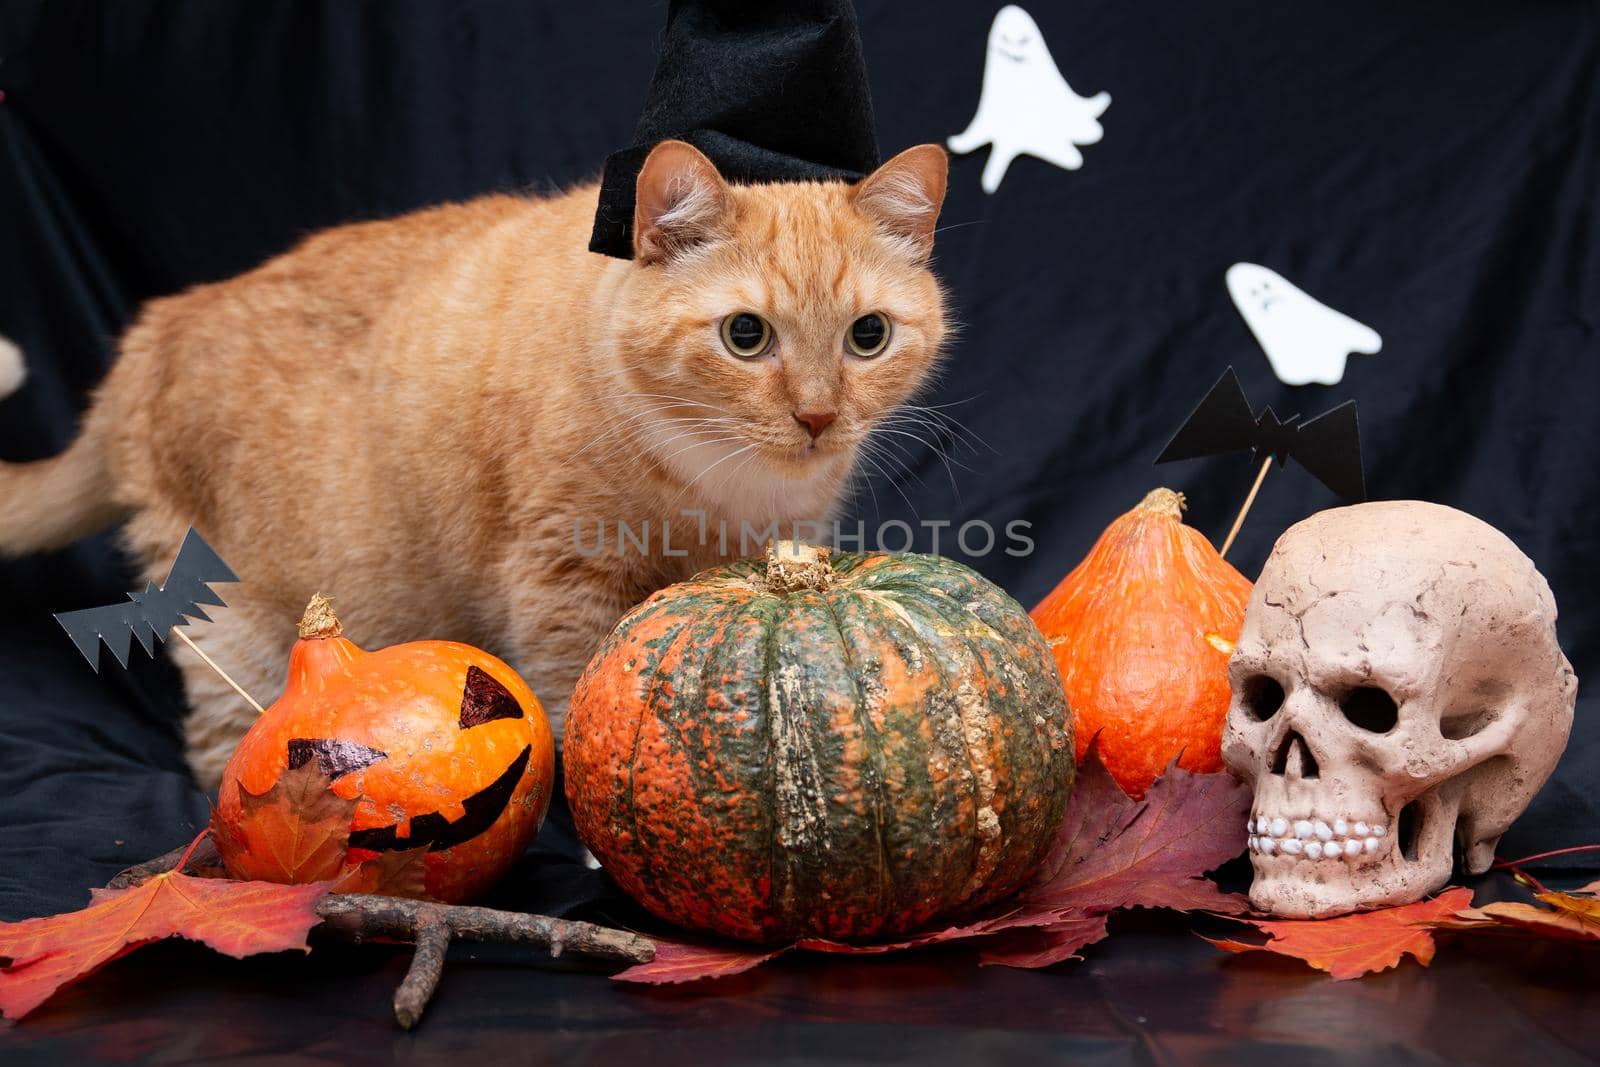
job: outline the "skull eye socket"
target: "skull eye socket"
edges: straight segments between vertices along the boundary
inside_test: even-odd
[[[1384,690],[1374,687],[1358,687],[1346,694],[1340,702],[1340,710],[1351,724],[1365,731],[1375,733],[1386,733],[1394,728],[1398,720],[1398,708],[1393,698]]]
[[[1467,739],[1479,733],[1497,720],[1499,716],[1497,710],[1486,709],[1464,715],[1454,716],[1441,720],[1440,729],[1441,734],[1445,739],[1458,741]]]
[[[1240,693],[1240,702],[1245,711],[1257,721],[1265,721],[1271,718],[1283,704],[1285,697],[1284,689],[1278,681],[1268,675],[1256,675],[1248,678],[1243,682]]]

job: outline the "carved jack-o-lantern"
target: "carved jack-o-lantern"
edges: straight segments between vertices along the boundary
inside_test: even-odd
[[[532,841],[546,813],[554,774],[554,741],[540,702],[512,668],[481,650],[453,642],[419,641],[367,653],[346,639],[326,600],[318,597],[308,609],[291,655],[286,690],[246,734],[225,769],[213,822],[228,867],[236,877],[282,880],[283,870],[272,843],[252,839],[245,812],[251,798],[266,796],[284,772],[315,762],[335,795],[355,802],[349,833],[350,859],[424,848],[425,886],[430,896],[450,902],[472,898],[502,876]],[[330,854],[326,868],[295,872],[305,880],[334,877],[347,857]]]

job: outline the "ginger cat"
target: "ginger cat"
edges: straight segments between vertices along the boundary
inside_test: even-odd
[[[323,232],[243,276],[150,302],[121,340],[119,360],[97,392],[78,439],[56,459],[0,466],[0,549],[15,554],[55,547],[125,518],[124,540],[149,580],[160,581],[192,523],[245,581],[221,590],[231,606],[189,630],[195,641],[264,704],[280,691],[297,618],[314,591],[336,595],[349,635],[368,648],[419,638],[460,639],[500,654],[528,678],[560,733],[568,696],[589,656],[620,615],[654,590],[718,561],[718,523],[726,523],[734,556],[741,525],[830,521],[866,435],[925,382],[946,336],[944,295],[927,265],[946,182],[946,154],[930,144],[905,151],[859,183],[728,184],[693,146],[668,140],[651,152],[639,176],[632,262],[586,252],[598,191],[592,183],[548,200],[501,195]],[[186,728],[191,767],[210,788],[255,713],[192,655],[178,651],[191,711]],[[594,540],[619,520],[652,530],[648,553]],[[662,553],[661,522],[672,522],[672,556]],[[703,547],[697,540],[698,508],[712,532]]]

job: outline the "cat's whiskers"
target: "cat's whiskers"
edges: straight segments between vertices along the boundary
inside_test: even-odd
[[[962,489],[955,479],[954,466],[966,471],[972,469],[951,456],[940,440],[950,435],[950,430],[915,411],[890,411],[879,418],[868,431],[861,444],[866,448],[868,442],[882,459],[889,445],[905,448],[889,438],[906,438],[931,451],[941,464],[958,501],[962,495]],[[922,486],[922,481],[906,458],[900,468]],[[933,435],[933,441],[902,427],[926,427]]]
[[[638,410],[624,411],[623,419],[630,422],[680,406],[705,409],[715,412],[724,417],[733,417],[733,413],[718,405],[685,397],[662,393],[622,392],[615,395],[618,401],[634,400],[643,402],[633,405],[618,405],[625,408],[632,407]]]
[[[863,441],[857,453],[858,458],[872,468],[872,471],[884,477],[902,498],[915,516],[920,520],[920,514],[896,479],[880,465],[874,450],[881,446],[876,442],[869,439]],[[868,478],[870,488],[870,475],[863,475]],[[875,506],[877,501],[874,494]]]
[[[741,434],[733,434],[710,438],[698,437],[691,432],[686,432],[674,436],[662,444],[663,448],[689,439],[689,443],[662,458],[667,462],[702,447],[738,442],[748,440]]]
[[[959,420],[936,407],[926,407],[908,404],[885,414],[882,420],[897,423],[909,423],[928,427],[941,438],[947,438],[952,446],[957,444],[977,452],[977,444],[993,452],[993,447],[978,434]]]
[[[676,405],[664,403],[657,406],[647,407],[639,411],[631,412],[622,417],[619,421],[599,437],[587,442],[585,446],[574,453],[574,458],[581,457],[597,446],[627,432],[641,420],[659,412],[669,410]]]
[[[874,512],[880,511],[881,507],[871,483],[870,477],[860,470],[859,466],[853,465],[851,476],[847,483],[847,488],[851,495],[852,510],[859,513],[859,487],[866,487],[872,500]],[[859,449],[856,456],[859,458]]]
[[[949,414],[945,409],[971,402],[979,398],[975,396],[942,405],[927,405],[905,404],[889,415],[894,416],[901,415],[920,416],[937,424],[942,433],[950,437],[953,444],[959,443],[976,453],[977,449],[972,441],[998,456],[998,451],[984,438],[960,420]]]
[[[619,398],[656,399],[674,402],[696,407],[703,407],[729,415],[733,414],[724,407],[707,402],[670,394],[643,392],[626,392],[617,394]]]
[[[938,443],[906,430],[881,425],[874,428],[873,432],[895,437],[908,439],[926,447],[939,459],[945,469],[952,488],[959,498],[959,490],[953,468],[958,467],[970,472],[971,468],[957,460],[951,458],[945,448]]]
[[[716,497],[753,462],[760,458],[760,452],[751,452],[728,472],[723,477],[716,485],[708,490],[707,496]],[[767,511],[767,515],[774,515],[777,505],[777,487],[775,482],[771,490],[771,497]]]
[[[625,392],[618,394],[619,399],[634,399],[643,401],[638,410],[626,414],[620,425],[602,436],[601,440],[610,440],[620,431],[626,431],[637,437],[640,431],[648,432],[664,425],[706,425],[710,424],[741,425],[745,421],[719,405],[673,394],[644,392]],[[699,408],[721,413],[714,416],[675,416],[659,417],[663,414],[680,406]],[[599,441],[590,443],[585,452]]]
[[[877,438],[873,438],[871,443],[876,457],[884,461],[892,461],[900,472],[924,488],[926,484],[912,464],[913,453],[903,445],[894,441]]]
[[[680,426],[731,428],[744,421],[731,416],[707,417],[691,416],[673,417],[658,417],[661,411],[668,410],[674,405],[667,404],[660,407],[633,413],[616,426],[578,451],[577,456],[585,456],[599,445],[622,436],[623,440],[606,452],[595,457],[596,462],[603,462],[629,446],[648,444],[640,438],[654,430],[667,426]]]
[[[727,428],[704,428],[697,430],[681,430],[664,438],[647,440],[638,437],[617,443],[606,456],[600,458],[601,462],[607,461],[631,447],[635,457],[648,453],[664,461],[670,461],[679,455],[703,444],[709,445],[717,442],[705,438]],[[720,436],[718,440],[729,442],[743,440],[742,435],[729,434]]]
[[[724,463],[733,458],[751,451],[758,447],[758,442],[752,442],[743,447],[731,452],[704,468],[683,486],[673,500],[674,504],[681,500],[684,495],[711,472]]]

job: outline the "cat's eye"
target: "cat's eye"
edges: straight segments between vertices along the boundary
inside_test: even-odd
[[[847,347],[856,357],[869,358],[879,355],[886,347],[890,338],[890,326],[886,317],[878,313],[870,313],[859,318],[852,323],[846,338]]]
[[[745,359],[752,359],[765,353],[771,345],[773,331],[766,321],[753,313],[741,312],[726,317],[722,322],[721,334],[724,345],[732,355]]]

